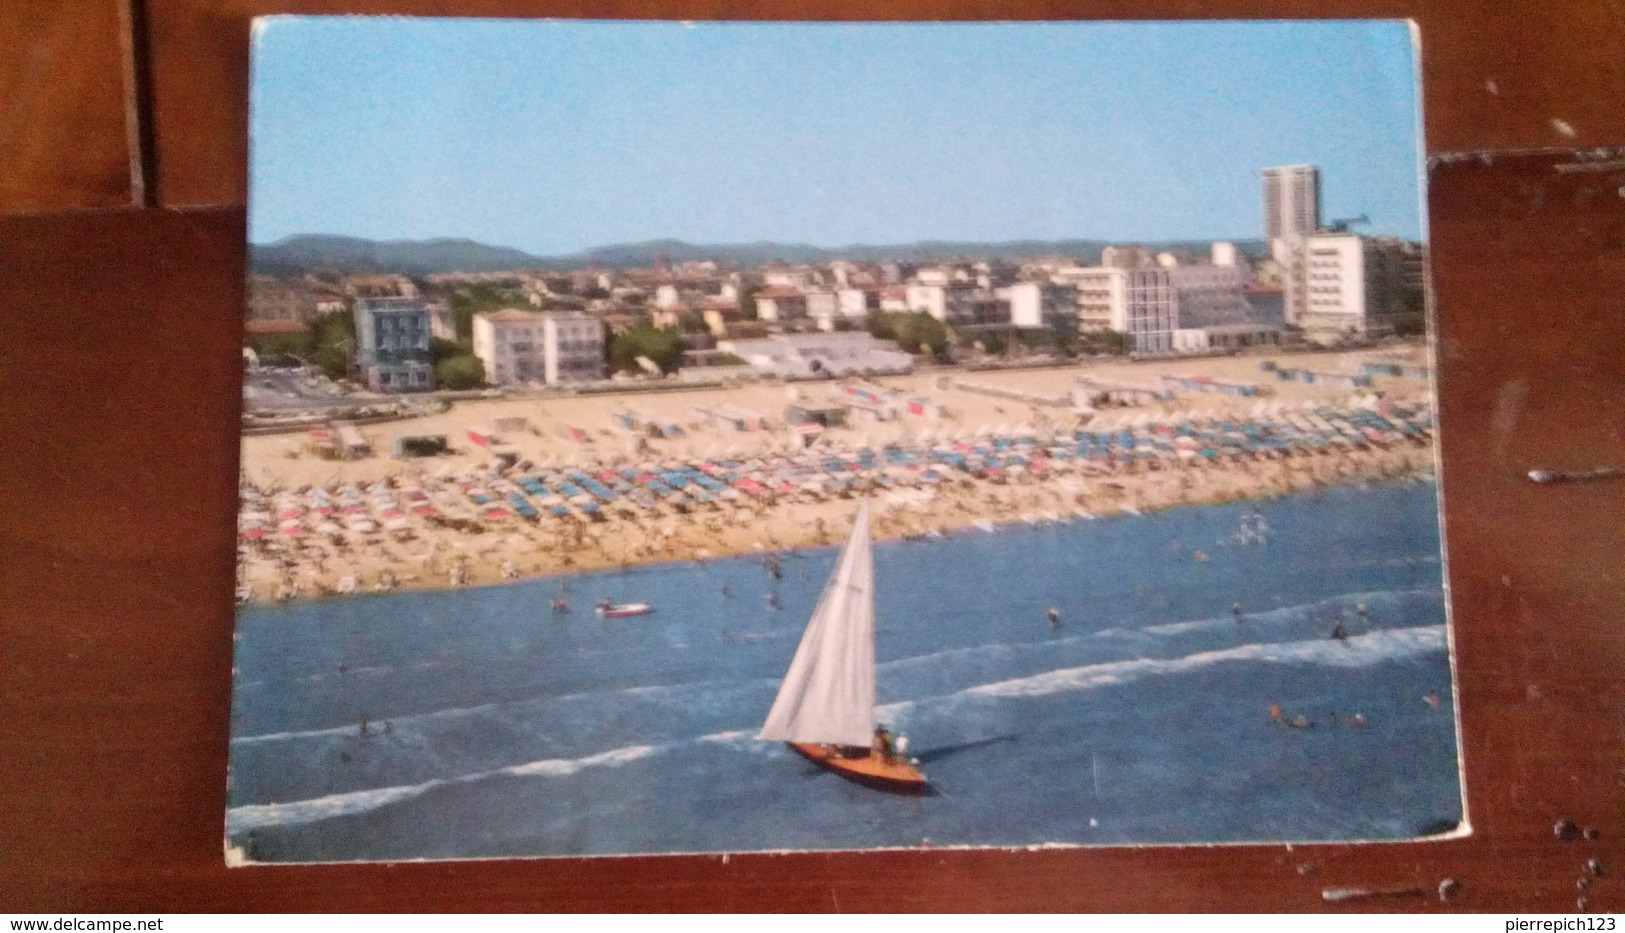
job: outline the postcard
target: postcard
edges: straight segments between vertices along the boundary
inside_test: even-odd
[[[1415,48],[1410,24],[1393,21],[955,24],[692,23],[272,17],[255,22],[235,657],[226,846],[231,864],[868,849],[1409,840],[1466,833],[1439,506]]]

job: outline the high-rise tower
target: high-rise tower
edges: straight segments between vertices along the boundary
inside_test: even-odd
[[[1263,189],[1265,233],[1270,245],[1272,255],[1277,261],[1286,262],[1289,242],[1316,234],[1320,229],[1320,176],[1318,168],[1312,165],[1293,165],[1263,169]]]

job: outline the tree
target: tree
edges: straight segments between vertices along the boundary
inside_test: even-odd
[[[637,372],[642,370],[636,358],[642,355],[657,364],[664,373],[674,372],[680,364],[683,351],[680,333],[675,329],[656,329],[649,322],[644,321],[627,330],[612,336],[607,346],[608,363],[613,371]]]
[[[475,314],[484,312],[500,310],[529,302],[525,297],[484,284],[475,284],[458,289],[451,297],[450,304],[454,317],[457,339],[466,341],[472,339],[472,321]]]
[[[878,339],[889,339],[895,341],[908,353],[929,352],[940,361],[949,361],[947,328],[941,322],[925,312],[886,312],[870,316],[868,324],[869,332]]]
[[[431,359],[436,365],[447,360],[462,356],[472,356],[471,342],[446,340],[441,338],[431,338],[430,345]]]
[[[314,356],[318,347],[315,333],[307,332],[292,334],[252,335],[247,338],[246,342],[262,361],[291,356],[308,361]]]
[[[436,380],[440,387],[453,390],[465,390],[479,387],[485,383],[485,372],[483,362],[477,357],[470,355],[460,355],[448,358],[438,363],[435,367]]]
[[[738,301],[741,320],[754,321],[760,319],[755,297],[758,286],[753,285],[741,286],[738,295]]]
[[[356,346],[355,316],[353,310],[345,309],[328,315],[320,320],[315,327],[313,360],[323,371],[328,378],[338,381],[349,377]]]
[[[1093,354],[1123,355],[1128,352],[1129,344],[1127,334],[1112,330],[1099,330],[1079,334],[1077,341],[1077,348],[1080,353]]]

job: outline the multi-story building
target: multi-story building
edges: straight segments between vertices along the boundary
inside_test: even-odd
[[[596,317],[577,311],[542,312],[544,360],[544,379],[549,385],[574,382],[596,381],[604,377],[606,359],[604,329],[603,325]]]
[[[1038,328],[1053,329],[1060,326],[1075,325],[1077,302],[1075,289],[1069,286],[1032,282],[1018,282],[997,290],[1003,299],[1008,303],[1010,324],[1016,327],[1030,329]]]
[[[493,385],[507,385],[543,381],[545,377],[544,355],[541,349],[543,338],[540,312],[506,309],[500,311],[475,314],[472,324],[473,353],[484,363],[486,381]]]
[[[1330,343],[1404,333],[1421,333],[1425,318],[1422,282],[1423,251],[1419,245],[1391,237],[1372,237],[1349,233],[1325,233],[1307,238],[1304,247],[1305,262],[1304,311],[1297,323],[1311,342]]]
[[[495,385],[506,385],[541,382],[551,385],[572,382],[594,381],[602,378],[605,360],[603,326],[598,319],[578,311],[536,312],[512,309],[475,315],[473,325],[473,352],[485,365],[487,381]]]
[[[905,297],[907,309],[916,312],[923,312],[949,325],[1009,324],[1008,306],[996,297],[993,290],[979,287],[969,282],[956,282],[949,285],[917,283],[906,286]]]
[[[317,300],[314,291],[303,282],[282,280],[270,277],[256,275],[249,278],[246,311],[246,320],[253,322],[296,322],[302,326],[307,323],[317,315]]]
[[[1320,170],[1314,165],[1301,164],[1263,169],[1262,173],[1265,235],[1270,244],[1271,254],[1277,261],[1286,262],[1285,255],[1293,241],[1299,241],[1320,231]]]
[[[759,289],[754,296],[758,317],[761,321],[786,325],[807,319],[808,314],[806,295],[799,288],[771,285]]]
[[[1243,274],[1237,266],[1197,265],[1182,265],[1167,269],[1170,283],[1176,292],[1177,304],[1177,326],[1181,328],[1201,328],[1245,324],[1250,322],[1250,307],[1243,291]]]
[[[842,317],[853,320],[864,320],[872,313],[879,310],[879,290],[871,288],[846,287],[838,289],[836,293],[837,297],[838,312]]]
[[[833,330],[839,307],[839,300],[836,291],[820,288],[811,288],[804,292],[807,316],[814,321],[820,330],[829,331]]]
[[[1079,333],[1087,333],[1108,330],[1125,334],[1129,351],[1135,353],[1165,353],[1173,351],[1173,333],[1177,324],[1177,294],[1171,282],[1171,269],[1080,268],[1072,267],[1057,270],[1054,276],[1057,283],[1072,285],[1076,290]]]
[[[420,391],[434,388],[434,378],[430,348],[431,324],[428,308],[421,299],[402,297],[363,297],[356,300],[357,361],[366,384],[375,391]]]

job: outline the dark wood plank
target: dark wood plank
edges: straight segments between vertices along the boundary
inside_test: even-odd
[[[116,2],[83,3],[76,0],[34,0],[0,5],[0,121],[0,212],[37,211],[126,206],[132,203],[130,151],[127,142],[124,75],[119,8]]]

